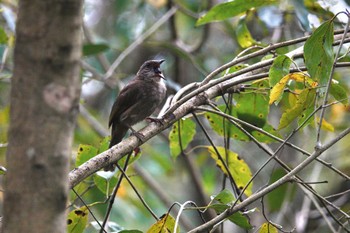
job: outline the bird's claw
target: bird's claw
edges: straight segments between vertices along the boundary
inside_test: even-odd
[[[131,135],[136,137],[137,138],[142,142],[146,141],[145,140],[145,136],[141,133],[135,131],[131,133]]]
[[[146,120],[151,123],[153,122],[157,124],[162,125],[164,124],[163,119],[164,118],[157,118],[151,117],[147,117]]]

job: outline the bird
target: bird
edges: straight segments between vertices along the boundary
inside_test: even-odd
[[[135,131],[132,126],[141,121],[149,117],[160,105],[163,101],[166,95],[167,88],[164,80],[166,80],[159,66],[166,60],[162,59],[160,60],[151,60],[145,61],[139,69],[135,77],[121,90],[112,107],[109,119],[109,127],[111,127],[111,138],[109,148],[121,142],[128,130],[131,130],[132,134],[134,135],[142,141],[144,136],[140,133]],[[110,164],[103,169],[106,171],[114,171],[115,164]],[[156,121],[158,120],[150,118],[150,120]]]

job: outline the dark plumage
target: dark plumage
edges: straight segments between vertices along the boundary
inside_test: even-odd
[[[150,116],[162,102],[166,95],[166,87],[164,81],[164,77],[160,69],[160,65],[165,60],[148,60],[140,68],[133,80],[130,81],[120,92],[112,108],[109,119],[109,127],[112,127],[111,134],[110,148],[121,141],[129,129],[141,140],[143,135],[136,132],[132,129],[132,126]],[[111,166],[105,167],[105,170],[114,170],[113,164],[109,165]]]

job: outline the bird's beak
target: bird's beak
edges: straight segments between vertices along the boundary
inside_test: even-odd
[[[160,77],[164,80],[166,80],[163,74],[161,73],[157,75],[159,75],[159,77]]]
[[[166,80],[162,72],[158,73],[158,74],[162,79]],[[160,65],[166,60],[162,59],[160,60],[158,60],[158,64]],[[160,69],[159,70],[160,72]]]

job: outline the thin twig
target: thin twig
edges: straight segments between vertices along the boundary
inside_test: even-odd
[[[98,225],[102,228],[101,224],[100,223],[95,216],[89,207],[82,198],[75,190],[73,187],[72,190],[75,194],[80,200],[83,204],[88,210],[91,215]],[[104,232],[107,233],[104,229],[102,233]]]
[[[200,226],[196,228],[191,230],[189,233],[201,232],[212,227],[217,223],[248,205],[254,202],[258,199],[285,183],[291,181],[295,175],[305,168],[308,165],[316,158],[326,151],[331,147],[350,133],[350,128],[348,128],[343,131],[336,137],[331,140],[318,149],[313,152],[311,156],[307,158],[298,165],[283,177],[256,193],[250,196],[242,202],[236,205],[231,208],[226,210],[215,218]]]
[[[118,169],[122,172],[117,183],[113,190],[113,191],[110,197],[109,203],[107,209],[102,226],[101,225],[100,233],[104,233],[102,232],[105,231],[105,227],[106,225],[112,209],[114,202],[116,196],[118,191],[121,184],[121,182],[125,173],[124,173],[121,171],[126,171],[127,167],[128,167],[128,163],[131,156],[132,152],[130,152],[127,157],[123,169],[121,169],[117,163]]]
[[[297,146],[274,135],[264,130],[238,118],[232,116],[224,113],[220,111],[221,110],[215,107],[216,106],[211,105],[212,108],[217,109],[215,110],[204,107],[196,107],[196,110],[211,112],[221,116],[227,119],[229,119],[239,123],[257,131],[277,141],[283,143],[284,141],[286,145],[298,151],[307,156],[311,156],[311,154],[303,149]],[[334,167],[329,163],[325,161],[320,158],[315,159],[322,164],[326,167],[332,170],[347,180],[350,180],[350,177],[346,174],[338,169]]]
[[[327,103],[331,85],[335,69],[338,58],[348,31],[350,24],[350,16],[348,13],[344,13],[347,15],[348,19],[343,35],[340,42],[339,47],[336,53],[329,77],[328,76],[328,81],[326,89],[322,106],[325,106]],[[320,116],[320,120],[318,126],[316,143],[316,147],[317,147],[321,146],[320,135],[322,123],[325,113],[325,108],[322,108],[321,111]]]
[[[169,10],[159,19],[145,32],[141,35],[121,53],[118,57],[109,68],[105,74],[103,79],[107,79],[111,77],[116,69],[123,60],[137,47],[147,38],[152,34],[171,17],[175,14],[177,10],[177,9],[176,5]]]

